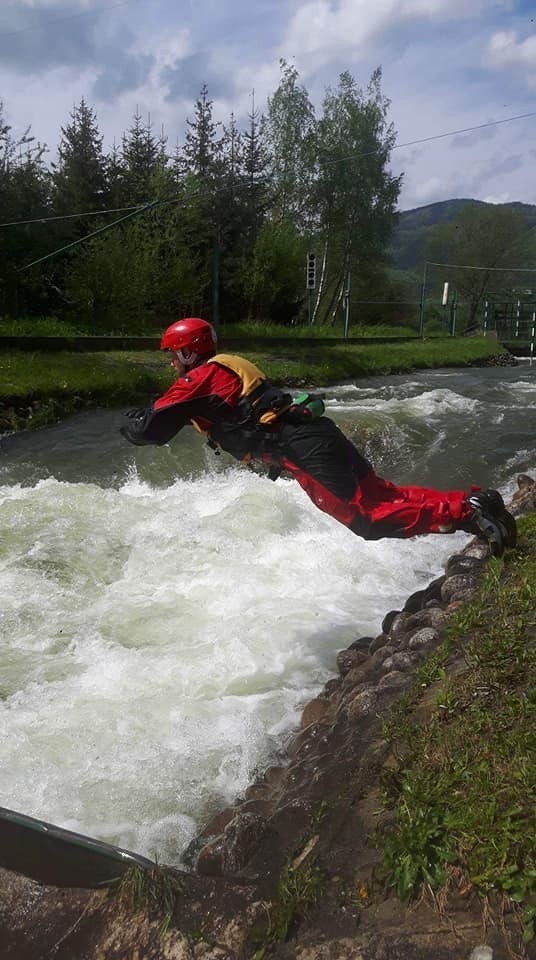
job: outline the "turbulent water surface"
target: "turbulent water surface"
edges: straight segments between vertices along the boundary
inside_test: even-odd
[[[366,543],[315,509],[297,485],[287,480],[271,481],[210,452],[194,432],[186,429],[166,448],[133,448],[119,436],[120,411],[82,414],[54,427],[0,439],[0,609],[0,804],[175,864],[210,814],[240,795],[255,774],[280,754],[304,704],[334,672],[336,653],[358,636],[378,633],[383,615],[439,572],[447,556],[468,539],[464,535]],[[524,364],[516,368],[429,372],[341,385],[327,390],[328,412],[360,444],[381,474],[395,481],[464,489],[473,482],[512,492],[516,473],[536,471],[536,369]]]

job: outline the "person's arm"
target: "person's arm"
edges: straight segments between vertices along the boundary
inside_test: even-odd
[[[152,406],[138,410],[128,414],[128,422],[120,428],[120,433],[130,442],[136,445],[163,445],[170,441],[183,427],[190,422],[191,416],[189,410],[190,404],[181,403],[159,409]]]
[[[136,445],[146,445],[150,444],[163,445],[170,441],[183,427],[191,423],[192,419],[206,423],[208,429],[212,423],[221,421],[227,416],[240,392],[240,381],[237,375],[215,364],[206,364],[194,369],[178,379],[163,396],[158,398],[151,406],[127,413],[128,421],[119,431],[130,442]]]

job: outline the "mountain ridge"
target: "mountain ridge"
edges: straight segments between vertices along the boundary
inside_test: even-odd
[[[391,243],[391,251],[394,267],[399,270],[412,271],[422,264],[424,258],[424,248],[430,232],[438,224],[452,222],[467,203],[482,206],[504,207],[519,211],[525,218],[529,229],[536,227],[536,205],[515,201],[502,204],[492,204],[469,198],[455,198],[444,201],[440,201],[403,211],[398,211],[396,224]]]

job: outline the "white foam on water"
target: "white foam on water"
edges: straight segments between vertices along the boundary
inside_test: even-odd
[[[0,654],[0,804],[172,863],[179,863],[182,851],[212,813],[241,794],[255,774],[275,757],[296,725],[302,707],[335,672],[335,654],[361,635],[375,635],[387,610],[397,606],[440,571],[447,557],[467,539],[464,535],[366,543],[315,509],[296,484],[282,479],[275,485],[249,471],[234,469],[157,489],[133,476],[118,490],[46,479],[30,487],[0,487],[0,523],[6,532],[0,551],[2,650]]]
[[[507,460],[506,469],[508,475],[514,474],[525,473],[534,476],[536,473],[536,450],[533,445],[531,448],[525,448],[518,451],[511,457]],[[513,494],[517,488],[516,476],[512,476],[506,489],[508,494]]]
[[[384,399],[375,395],[340,401],[336,398],[328,401],[327,407],[335,412],[355,412],[360,409],[392,414],[398,412],[421,418],[428,418],[453,413],[459,413],[466,414],[474,411],[482,404],[477,400],[457,393],[447,388],[440,388],[423,391],[421,386],[421,392],[414,396],[403,396],[399,390],[396,396]]]

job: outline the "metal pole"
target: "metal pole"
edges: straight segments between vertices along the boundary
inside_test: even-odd
[[[348,338],[349,330],[349,314],[350,280],[350,271],[348,270],[346,275],[345,282],[344,305],[345,314],[344,335],[345,338]]]
[[[516,321],[515,336],[518,337],[519,335],[519,331],[520,309],[520,300],[518,300],[517,303],[516,317]]]
[[[488,300],[485,301],[484,320],[484,326],[483,330],[485,336],[486,335],[488,318]]]
[[[421,289],[420,309],[419,320],[419,336],[424,339],[424,325],[425,303],[426,282],[427,264],[427,260],[424,265],[423,278]]]
[[[534,353],[535,327],[536,321],[536,312],[533,312],[532,319],[531,341],[530,350],[530,356],[529,367],[533,366],[532,365]]]
[[[455,291],[453,297],[451,315],[451,336],[455,336],[456,320],[457,298],[457,291]]]

